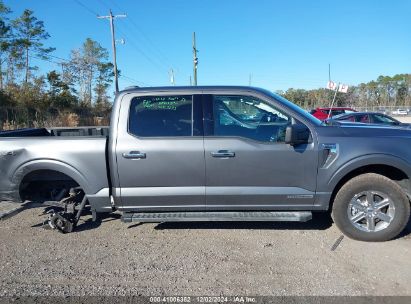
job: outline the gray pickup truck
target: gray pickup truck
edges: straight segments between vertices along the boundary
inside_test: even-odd
[[[343,233],[352,238],[365,241],[384,241],[396,237],[405,227],[409,219],[411,190],[411,131],[402,128],[346,124],[327,125],[285,99],[266,90],[248,87],[196,87],[131,88],[117,94],[112,111],[109,136],[91,137],[37,136],[0,138],[0,199],[20,201],[29,200],[42,201],[58,207],[50,216],[50,225],[64,232],[69,232],[74,228],[84,207],[89,205],[96,221],[103,212],[121,211],[123,222],[207,221],[308,221],[313,213],[330,211],[334,221]]]

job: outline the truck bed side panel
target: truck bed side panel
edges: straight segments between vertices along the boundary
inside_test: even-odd
[[[106,138],[102,138],[80,137],[76,138],[54,137],[33,137],[29,138],[5,138],[0,140],[0,200],[5,200],[20,201],[19,188],[22,179],[29,173],[38,170],[54,170],[65,174],[75,180],[84,190],[86,194],[93,195],[106,189],[108,185],[105,156]]]

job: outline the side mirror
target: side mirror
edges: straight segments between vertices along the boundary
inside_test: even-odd
[[[292,125],[286,127],[285,142],[285,143],[294,146],[296,145],[309,143],[311,136],[310,131],[305,125],[301,124],[292,124]]]

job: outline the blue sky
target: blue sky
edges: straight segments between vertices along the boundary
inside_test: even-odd
[[[375,79],[380,75],[392,75],[400,73],[410,73],[411,63],[411,0],[321,1],[229,0],[59,0],[4,0],[5,4],[12,9],[14,18],[26,8],[33,10],[38,19],[43,20],[50,35],[47,45],[57,48],[53,55],[68,59],[71,49],[78,48],[88,36],[111,51],[109,21],[96,18],[96,14],[107,15],[110,7],[114,14],[126,13],[128,18],[116,20],[116,38],[125,38],[125,45],[117,45],[118,67],[124,76],[120,81],[120,88],[134,84],[154,86],[170,84],[169,69],[174,68],[176,85],[188,85],[192,69],[192,32],[196,31],[199,54],[198,85],[226,84],[235,85],[248,85],[252,73],[252,85],[266,88],[272,91],[294,87],[307,89],[324,87],[328,79],[328,64],[331,63],[331,79],[349,84],[357,84]],[[58,65],[35,60],[41,71],[59,69]]]

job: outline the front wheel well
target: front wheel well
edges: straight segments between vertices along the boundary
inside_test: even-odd
[[[61,172],[53,170],[36,170],[29,173],[25,176],[20,184],[19,191],[20,197],[22,201],[28,200],[35,201],[39,201],[56,200],[64,191],[68,191],[69,189],[74,187],[78,187],[79,185],[74,179],[67,175]]]
[[[360,167],[352,171],[347,174],[338,182],[333,191],[330,202],[329,210],[331,210],[336,195],[343,185],[351,179],[357,176],[368,173],[373,173],[382,175],[392,180],[398,184],[405,191],[406,195],[410,198],[411,192],[411,181],[409,177],[401,170],[395,167],[387,165],[365,165],[367,166]]]

